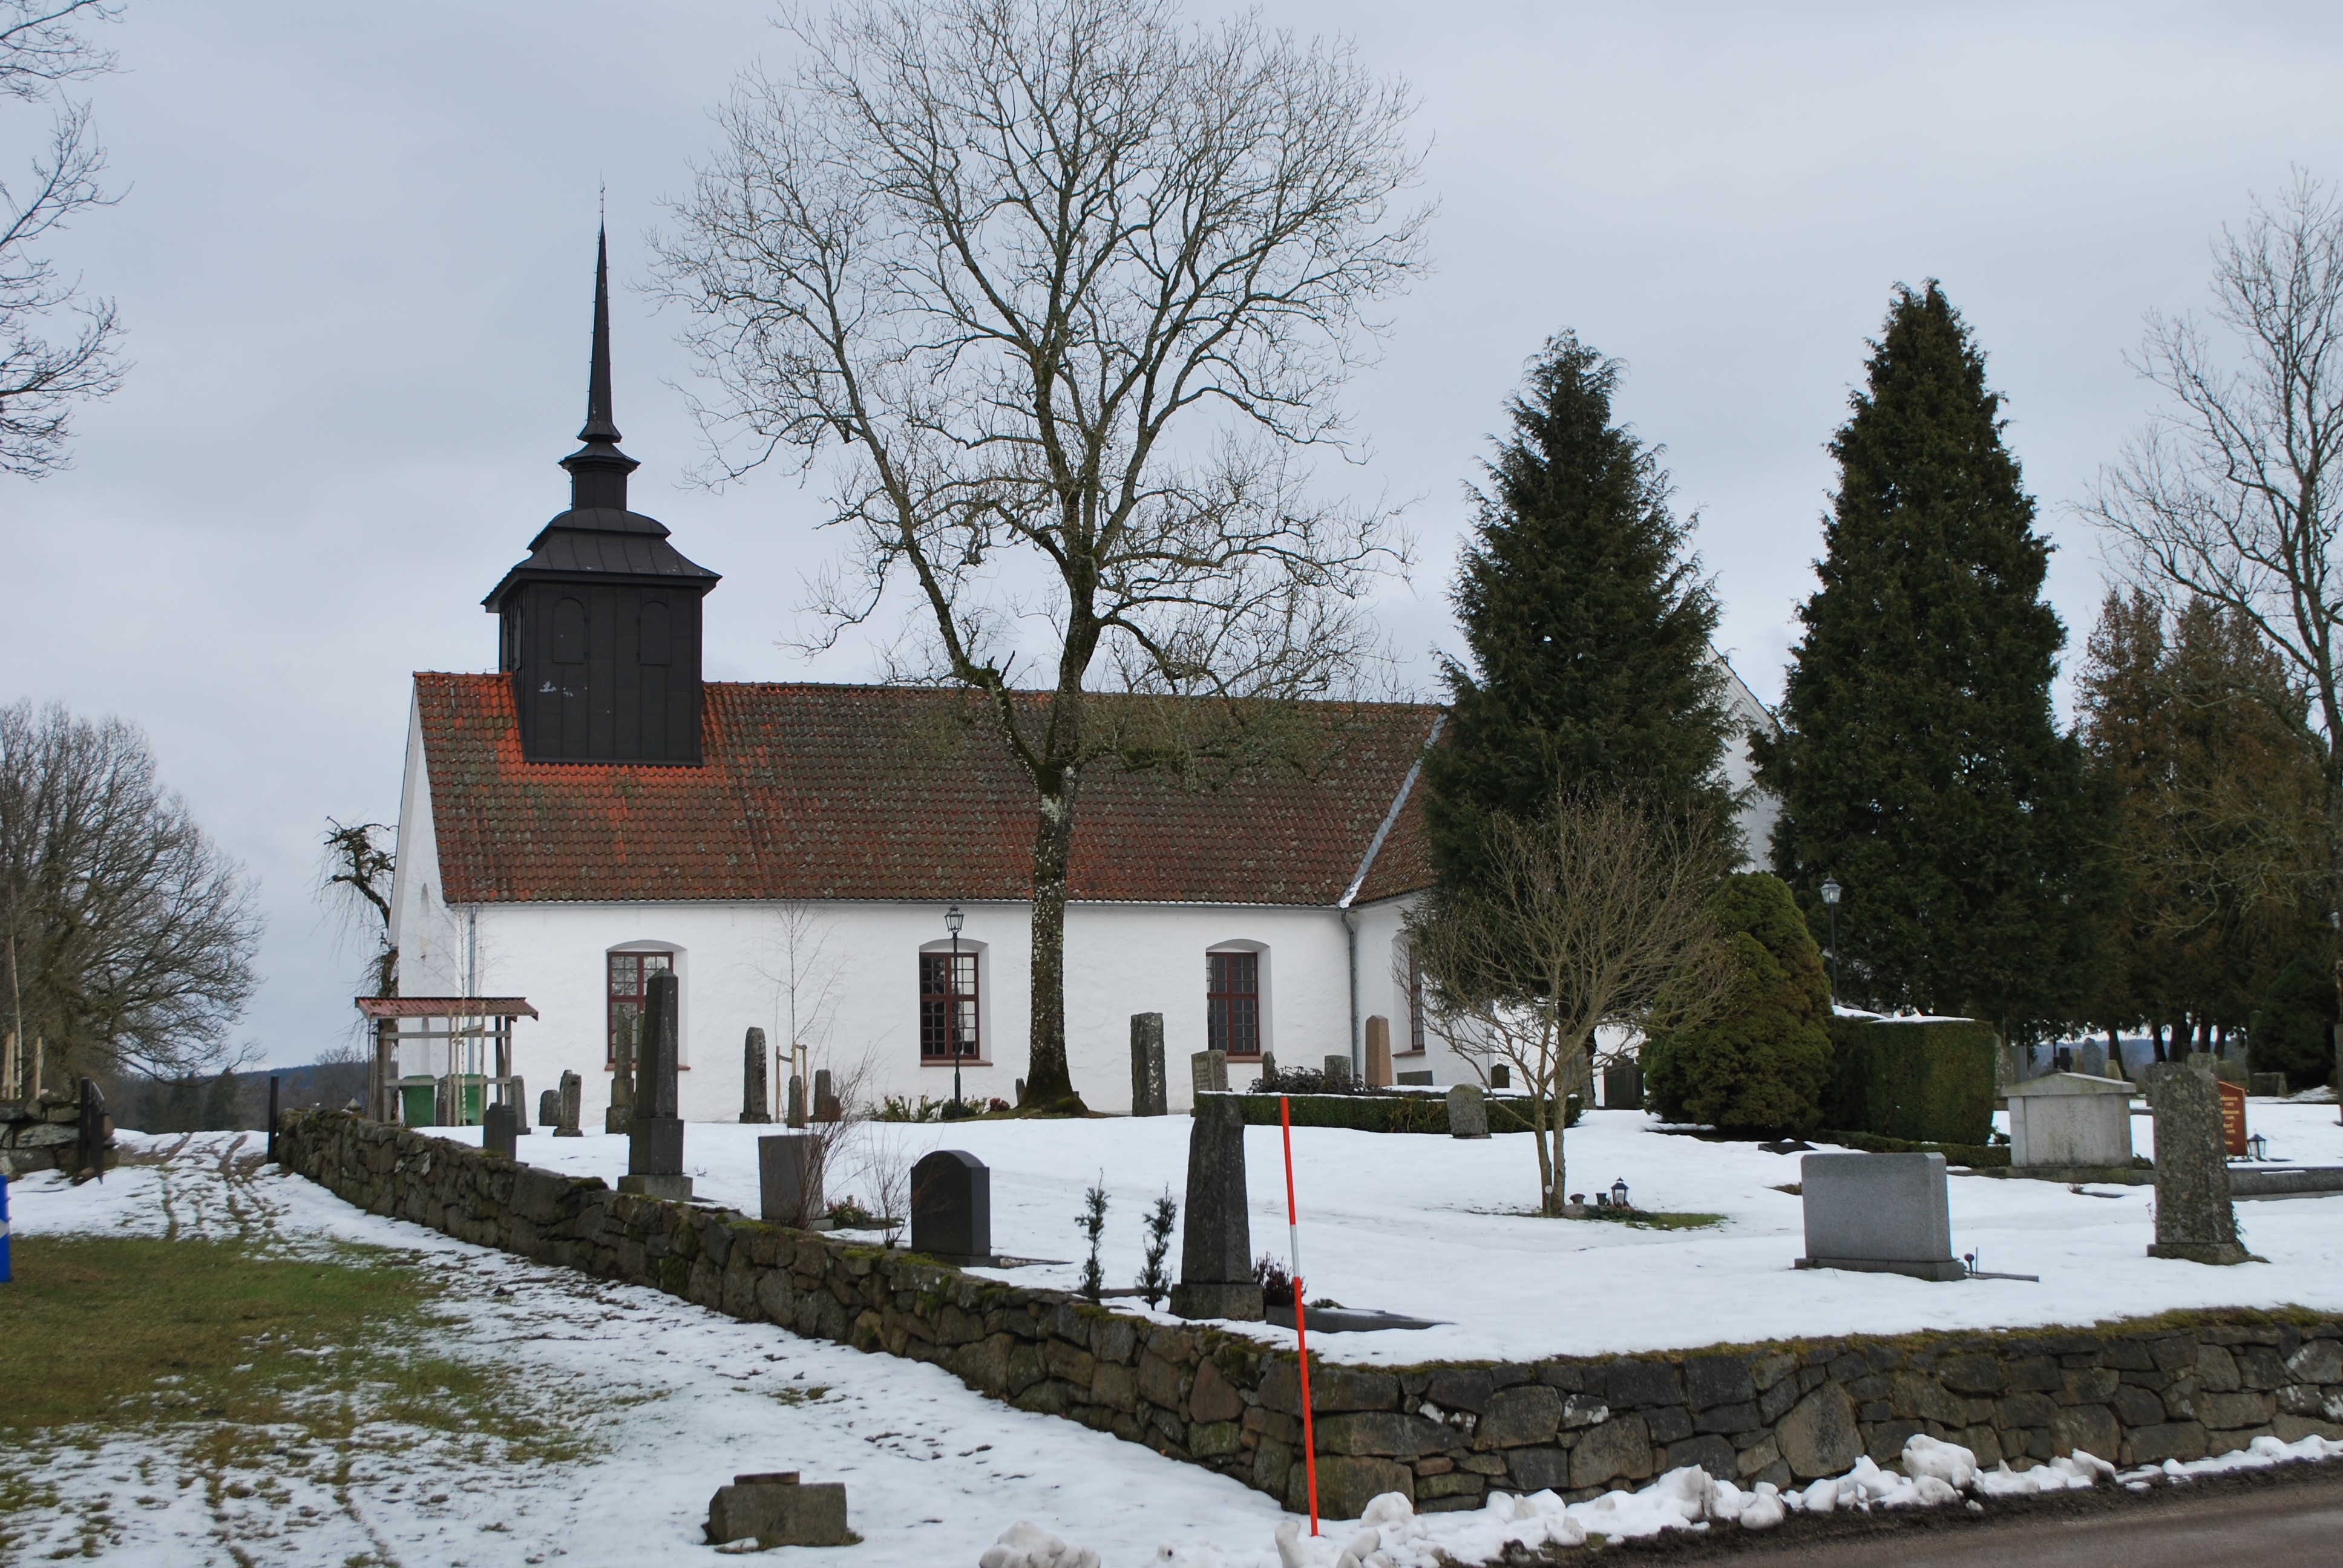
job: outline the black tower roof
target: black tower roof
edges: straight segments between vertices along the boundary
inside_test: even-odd
[[[571,508],[550,518],[530,543],[528,558],[512,568],[482,602],[493,611],[526,579],[578,580],[614,574],[637,578],[703,579],[702,593],[720,577],[689,560],[667,542],[669,529],[654,518],[628,509],[628,476],[640,465],[618,448],[621,437],[613,418],[606,233],[598,234],[587,420],[578,437],[585,445],[559,461],[571,477]]]

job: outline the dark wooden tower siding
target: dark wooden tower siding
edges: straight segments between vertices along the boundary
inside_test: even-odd
[[[627,477],[638,465],[619,450],[611,409],[606,248],[598,244],[588,417],[578,438],[586,445],[561,462],[572,477],[572,504],[532,539],[529,558],[511,569],[483,603],[500,617],[499,668],[510,675],[524,758],[530,762],[626,762],[695,766],[702,764],[701,599],[719,578],[679,555],[659,521],[627,509]]]

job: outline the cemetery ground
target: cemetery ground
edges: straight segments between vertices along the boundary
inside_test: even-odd
[[[1276,1503],[1232,1482],[1062,1421],[1005,1408],[938,1369],[727,1319],[656,1292],[544,1267],[359,1211],[310,1183],[259,1164],[256,1138],[123,1136],[132,1158],[100,1187],[42,1178],[15,1184],[18,1283],[2,1298],[0,1564],[79,1554],[124,1563],[606,1563],[696,1553],[709,1492],[738,1471],[789,1468],[849,1484],[857,1563],[970,1564],[1008,1525],[1027,1519],[1119,1564],[1242,1568],[1275,1563]],[[1543,1219],[1528,1211],[1535,1169],[1526,1141],[1295,1131],[1309,1294],[1444,1322],[1442,1327],[1314,1340],[1332,1359],[1386,1363],[1649,1350],[1860,1332],[2090,1322],[2204,1305],[2343,1308],[2343,1197],[2239,1203],[2246,1244],[2271,1261],[2223,1269],[2147,1258],[2152,1190],[1955,1177],[1954,1245],[1990,1271],[2042,1274],[2041,1283],[1792,1271],[1801,1233],[1796,1155],[1664,1133],[1639,1113],[1594,1111],[1568,1138],[1574,1191],[1626,1181],[1637,1207],[1717,1220],[1674,1230]],[[1079,1273],[1081,1191],[1101,1181],[1111,1200],[1102,1258],[1110,1287],[1139,1273],[1144,1210],[1165,1188],[1182,1195],[1189,1120],[1175,1118],[860,1126],[830,1176],[833,1199],[935,1147],[968,1148],[990,1165],[996,1250],[1044,1261],[996,1277],[1068,1288]],[[772,1128],[693,1123],[684,1156],[700,1198],[756,1211],[755,1139]],[[2343,1163],[2334,1104],[2253,1102],[2254,1128],[2290,1163]],[[1282,1255],[1284,1211],[1276,1129],[1247,1132],[1253,1251]],[[521,1141],[524,1161],[610,1179],[625,1169],[623,1138],[553,1139],[542,1129]],[[1425,1516],[1462,1563],[1493,1557],[1471,1543],[1495,1527],[1479,1513]],[[1786,1547],[1872,1524],[1795,1514],[1774,1538]],[[2081,1493],[2002,1503],[1995,1510],[2097,1508]],[[1674,1532],[1665,1550],[1704,1554],[1725,1542]]]

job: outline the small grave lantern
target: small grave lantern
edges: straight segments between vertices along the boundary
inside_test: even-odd
[[[1610,1201],[1612,1207],[1624,1210],[1629,1208],[1629,1190],[1623,1179],[1615,1180],[1610,1191]]]

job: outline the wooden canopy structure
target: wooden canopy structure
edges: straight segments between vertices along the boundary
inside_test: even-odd
[[[497,1088],[518,1108],[524,1126],[528,1119],[523,1087],[512,1068],[512,1030],[517,1018],[538,1018],[538,1010],[523,997],[357,997],[354,1003],[374,1029],[375,1054],[368,1113],[375,1121],[403,1121],[398,1091],[398,1050],[403,1040],[444,1042],[446,1073],[431,1075],[440,1081],[448,1111],[441,1120],[463,1125],[468,1120],[467,1101],[460,1089],[467,1079]]]

